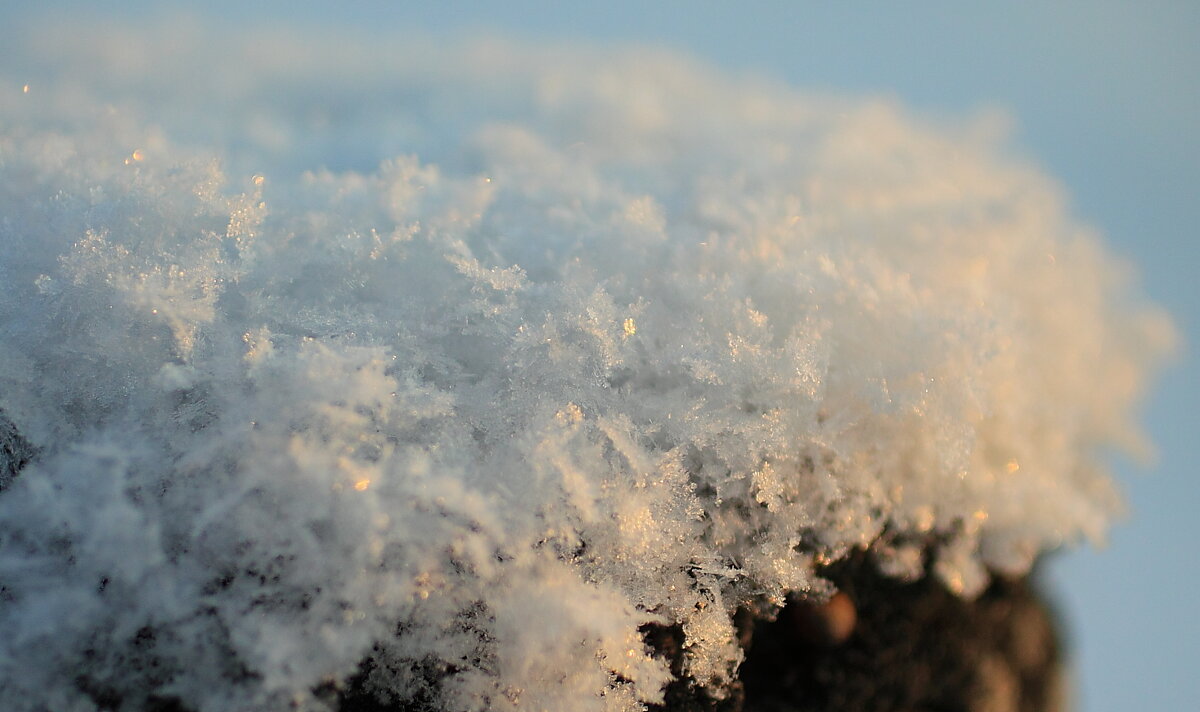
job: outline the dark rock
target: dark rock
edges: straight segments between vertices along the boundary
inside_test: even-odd
[[[811,620],[830,613],[817,604],[793,600],[774,621],[759,621],[740,673],[745,692],[745,711],[827,712],[849,710],[860,712],[956,711],[967,712],[1055,712],[1062,708],[1060,648],[1050,614],[1027,579],[1013,580],[998,578],[973,602],[951,594],[932,576],[909,584],[882,576],[864,554],[831,566],[826,572],[857,615],[853,632],[836,642]],[[806,630],[797,630],[797,620],[805,621]]]

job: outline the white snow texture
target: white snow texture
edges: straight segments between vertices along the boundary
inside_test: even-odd
[[[996,571],[1024,572],[1039,551],[1102,535],[1121,505],[1102,462],[1111,448],[1141,449],[1130,409],[1171,336],[1170,323],[1131,289],[1126,270],[1066,211],[1058,186],[1012,153],[994,116],[950,126],[922,124],[891,103],[808,96],[769,82],[726,76],[671,54],[266,32],[223,35],[183,24],[140,29],[35,27],[6,52],[0,81],[0,445],[0,696],[7,711],[141,709],[153,695],[201,712],[327,708],[317,687],[341,684],[370,659],[369,687],[383,699],[457,710],[637,710],[661,698],[669,666],[642,642],[640,625],[679,622],[687,635],[686,673],[719,696],[740,661],[730,613],[746,602],[778,604],[788,592],[828,594],[814,567],[868,546],[890,575],[919,577],[924,553],[947,585],[969,597]]]

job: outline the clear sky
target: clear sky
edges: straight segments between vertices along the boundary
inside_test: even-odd
[[[1054,562],[1052,579],[1071,631],[1082,710],[1199,710],[1200,618],[1193,603],[1200,581],[1193,541],[1200,501],[1191,454],[1200,431],[1194,405],[1200,401],[1200,366],[1192,346],[1200,340],[1200,295],[1195,274],[1200,262],[1196,228],[1200,215],[1200,2],[1083,2],[979,4],[948,2],[857,4],[778,2],[633,2],[625,0],[591,3],[510,0],[484,3],[349,2],[323,7],[294,2],[239,3],[220,1],[189,7],[189,13],[235,23],[341,24],[381,33],[494,33],[520,39],[663,46],[680,49],[726,69],[764,74],[803,87],[856,95],[889,95],[920,112],[937,116],[966,116],[983,109],[1001,108],[1014,118],[1014,144],[1067,186],[1075,214],[1104,233],[1110,245],[1137,265],[1146,292],[1174,315],[1184,337],[1184,350],[1146,407],[1146,425],[1160,452],[1149,469],[1118,463],[1130,499],[1131,519],[1113,531],[1108,550],[1071,553]],[[132,19],[162,5],[132,1],[109,11]]]

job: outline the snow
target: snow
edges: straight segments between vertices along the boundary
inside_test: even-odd
[[[687,639],[686,673],[719,696],[741,660],[730,616],[738,605],[830,592],[813,567],[869,546],[889,575],[919,577],[925,552],[948,587],[970,597],[996,572],[1023,573],[1040,551],[1102,536],[1121,504],[1103,463],[1113,448],[1143,451],[1132,408],[1173,336],[1169,320],[1139,297],[1126,268],[1070,215],[1058,186],[1014,152],[989,116],[952,125],[917,120],[887,101],[828,98],[718,72],[668,54],[529,47],[485,40],[461,44],[257,33],[207,37],[202,27],[32,28],[18,64],[0,71],[0,628],[0,695],[15,710],[90,710],[115,696],[136,710],[151,696],[175,697],[195,711],[325,709],[316,687],[344,682],[370,657],[369,685],[385,700],[433,699],[442,710],[517,709],[632,710],[660,699],[671,670],[641,640],[645,623],[680,623]]]

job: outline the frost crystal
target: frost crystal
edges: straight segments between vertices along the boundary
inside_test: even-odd
[[[778,603],[787,592],[826,592],[813,567],[869,546],[889,575],[921,576],[924,554],[949,587],[971,596],[993,571],[1025,572],[1036,553],[1082,537],[1101,538],[1119,502],[1101,464],[1101,448],[1140,446],[1129,408],[1171,334],[1166,319],[1131,297],[1123,271],[1064,210],[1055,184],[1008,154],[986,125],[931,130],[888,103],[817,100],[784,87],[735,81],[671,56],[539,50],[496,44],[435,46],[250,36],[207,45],[168,29],[134,35],[85,31],[69,40],[30,34],[20,77],[0,73],[0,629],[0,696],[9,710],[139,709],[159,697],[198,711],[326,709],[321,691],[361,672],[379,698],[452,710],[633,710],[660,699],[672,672],[641,637],[647,623],[681,625],[687,674],[718,696],[741,660],[730,615],[738,605]]]

